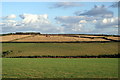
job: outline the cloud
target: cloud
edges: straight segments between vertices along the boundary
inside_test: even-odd
[[[10,20],[4,19],[0,24],[1,28],[2,26],[2,31],[5,32],[9,32],[24,31],[38,31],[42,33],[60,33],[62,28],[51,23],[49,19],[48,20],[48,15],[46,14],[41,15],[33,14],[21,14],[19,17],[22,19],[18,21],[16,20],[8,19]]]
[[[106,29],[108,30],[106,32],[110,32],[109,29],[113,28],[112,29],[116,28],[117,30],[118,26],[118,19],[117,17],[105,18],[92,17],[86,16],[58,16],[60,17],[56,17],[55,20],[56,20],[58,24],[62,24],[60,25],[64,27],[64,32],[69,33],[69,32],[74,33],[82,33],[80,32],[89,33],[95,32],[97,33],[101,33],[103,32],[104,34]]]
[[[81,24],[78,23],[74,24],[67,24],[61,25],[65,27],[65,31],[74,32],[80,32],[84,26]]]
[[[96,6],[96,4],[93,9],[92,7],[92,9],[82,13],[79,11],[78,11],[74,13],[78,16],[89,16],[102,17],[113,17],[113,12],[108,10],[107,9],[104,5],[100,6]]]
[[[87,21],[85,20],[81,20],[80,23],[87,23]]]
[[[16,17],[16,15],[12,14],[10,15],[2,18],[5,19],[15,19]]]
[[[112,5],[108,6],[114,8],[120,7],[120,2],[115,2],[113,3],[112,4]]]
[[[89,10],[84,12],[80,11],[76,11],[74,14],[78,16],[82,16],[81,19],[80,23],[81,22],[84,22],[84,25],[86,22],[86,25],[84,27],[87,25],[87,28],[82,28],[84,29],[84,32],[88,32],[93,33],[91,32],[95,33],[93,32],[98,33],[106,33],[104,32],[108,33],[106,32],[111,33],[109,32],[113,33],[112,30],[114,30],[114,31],[118,29],[118,18],[117,17],[113,17],[113,12],[108,10],[107,7],[103,6],[105,5],[100,6],[96,6],[95,4],[94,8],[93,8]],[[88,25],[93,28],[90,29],[88,26]]]
[[[75,2],[59,2],[50,7],[51,8],[66,8],[75,7],[79,7],[83,5]]]
[[[92,20],[96,20],[96,21],[101,19],[102,18],[97,17],[93,17],[83,16],[58,16],[60,17],[55,17],[55,21],[56,19],[57,23],[61,24],[59,23],[83,23],[92,22]],[[94,22],[95,22],[95,21],[94,21]]]
[[[82,18],[81,16],[60,16],[58,17],[57,17],[54,19],[58,21],[58,23],[75,23],[79,22]]]
[[[64,31],[67,32],[67,31],[72,32],[80,32],[83,28],[85,23],[87,23],[87,21],[83,19],[87,17],[81,16],[58,16],[60,17],[56,17],[55,20],[58,22],[56,23],[62,24],[60,25],[64,27]]]
[[[100,29],[113,27],[118,27],[118,17],[113,17],[111,18],[105,18],[95,23],[95,27],[98,28],[102,28]]]
[[[96,23],[97,23],[97,20],[94,20],[91,22]]]
[[[81,16],[79,15],[83,13],[82,11],[77,11],[73,13],[77,16]]]
[[[106,29],[95,29],[90,32],[90,33],[94,34],[92,33],[99,34],[112,34],[113,35],[114,34],[118,35],[118,29],[114,28],[109,28],[109,31],[108,28],[104,28]]]
[[[28,23],[26,24],[31,23],[36,23],[45,24],[49,24],[50,23],[48,19],[48,15],[46,14],[42,15],[30,14],[23,14],[19,16],[23,19],[22,22],[24,23]]]
[[[107,32],[112,33],[112,30],[116,31],[118,28],[118,18],[116,17],[106,18],[108,17],[100,18],[101,17],[87,16],[59,16],[55,17],[55,19],[57,23],[58,24],[53,24],[49,19],[47,14],[41,14],[43,15],[35,14],[21,14],[19,17],[22,19],[17,20],[13,18],[9,19],[5,19],[0,22],[0,26],[2,27],[2,30],[5,34],[5,32],[9,32],[24,31],[35,31],[43,33],[103,33]],[[120,19],[119,20],[120,22]]]

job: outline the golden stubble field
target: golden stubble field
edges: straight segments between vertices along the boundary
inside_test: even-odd
[[[15,34],[17,35],[10,35],[0,36],[1,37],[0,42],[70,42],[74,41],[72,42],[79,41],[111,41],[109,39],[118,41],[119,39],[119,37],[109,36],[100,36],[86,35],[77,35],[73,36],[59,35],[47,35],[49,36],[43,35],[21,35]],[[107,39],[104,39],[105,38]]]

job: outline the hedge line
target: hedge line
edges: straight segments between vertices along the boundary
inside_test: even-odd
[[[109,55],[105,54],[106,55],[100,55],[96,56],[92,55],[90,57],[90,55],[76,56],[53,56],[49,55],[35,56],[20,56],[8,57],[5,58],[119,58],[120,56],[120,54],[113,54]]]

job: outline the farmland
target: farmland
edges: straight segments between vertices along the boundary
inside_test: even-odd
[[[48,35],[45,34],[43,35],[29,34],[25,34],[23,35],[19,34],[13,35],[7,35],[1,36],[2,48],[2,65],[3,69],[2,74],[3,80],[5,79],[3,78],[22,78],[20,79],[27,78],[66,78],[93,78],[118,78],[118,58],[69,58],[59,58],[61,57],[55,58],[43,58],[44,55],[45,56],[90,56],[109,55],[113,55],[118,54],[119,41],[118,36],[107,36],[103,35],[99,36],[89,35]],[[38,57],[36,58],[35,56],[43,56],[42,57]],[[31,58],[33,55],[34,57],[33,58]]]
[[[9,41],[16,40],[20,38],[24,38],[30,36],[28,35],[20,35],[22,36],[16,35],[5,35],[7,36],[2,36],[2,41],[5,42]]]
[[[101,35],[97,36],[99,35],[77,35],[73,34],[75,35],[71,34],[72,35],[68,34],[58,34],[60,35],[56,34],[38,34],[40,35],[34,34],[35,35],[31,34],[13,34],[15,35],[11,34],[13,35],[8,35],[0,36],[2,39],[1,38],[0,42],[97,42],[95,41],[104,42],[115,41],[119,41],[119,36],[112,36],[108,35],[110,36]]]
[[[2,77],[5,78],[118,78],[118,58],[76,58],[72,59],[68,58],[36,58],[38,59],[34,58],[3,58],[3,70]]]
[[[118,42],[112,42],[108,43],[4,43],[2,44],[2,48],[3,52],[9,51],[13,51],[4,57],[8,57],[23,56],[43,56],[47,55],[56,56],[79,56],[84,55],[82,56],[87,55],[101,55],[108,54],[106,55],[113,54],[118,54]]]

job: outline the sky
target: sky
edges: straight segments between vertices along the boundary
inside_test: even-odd
[[[117,3],[113,2],[2,2],[2,16],[0,16],[0,28],[2,31],[0,33],[4,33],[23,32],[38,32],[46,34],[118,34],[118,8]]]

